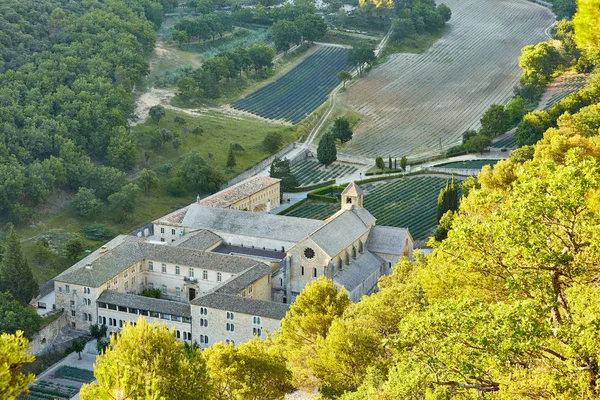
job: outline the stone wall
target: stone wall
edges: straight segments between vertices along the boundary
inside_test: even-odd
[[[31,338],[29,349],[29,353],[35,355],[41,355],[53,350],[53,345],[59,334],[62,329],[69,324],[69,320],[67,317],[67,313],[59,310],[55,313],[61,313],[60,317],[45,327],[38,333]]]

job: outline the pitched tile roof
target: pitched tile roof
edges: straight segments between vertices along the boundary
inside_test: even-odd
[[[94,287],[98,287],[124,270],[142,260],[147,260],[177,264],[181,266],[194,267],[236,274],[240,273],[257,265],[266,265],[256,260],[232,255],[200,251],[160,244],[145,242],[140,238],[125,236],[110,242],[117,245],[109,246],[106,251],[98,250],[88,256],[55,278],[56,281]]]
[[[342,191],[342,196],[345,195],[357,197],[364,194],[362,190],[356,183],[352,182],[344,189],[343,193]]]
[[[190,305],[186,303],[152,298],[134,294],[122,293],[110,290],[106,290],[101,293],[97,300],[97,303],[104,303],[150,311],[179,316],[184,317],[191,317]]]
[[[196,250],[205,250],[214,246],[222,242],[222,238],[219,236],[209,231],[205,230],[200,230],[198,231],[189,233],[183,236],[174,242],[171,243],[171,246],[184,248]]]
[[[356,211],[359,210],[341,210],[326,220],[324,225],[315,231],[310,233],[309,236],[323,251],[331,257],[334,257],[352,244],[368,231],[369,227],[363,220]]]
[[[269,214],[248,212],[229,209],[221,209],[192,204],[182,222],[183,226],[196,229],[206,229],[218,234],[229,233],[241,236],[245,236],[276,240],[293,243],[298,242],[323,225],[323,221]]]
[[[193,305],[225,310],[280,320],[284,318],[289,308],[288,304],[279,303],[232,295],[213,292],[196,299],[192,303]]]
[[[227,208],[241,200],[249,196],[280,182],[280,179],[273,178],[265,176],[255,176],[238,183],[232,186],[203,199],[199,203],[200,205],[221,208]]]
[[[350,266],[345,266],[343,270],[336,273],[333,278],[334,283],[337,283],[344,286],[348,292],[352,291],[363,282],[368,277],[376,271],[385,261],[375,254],[368,251],[365,251],[356,258],[358,259],[351,259]]]
[[[379,253],[391,254],[400,256],[404,251],[406,240],[408,239],[412,240],[411,236],[407,229],[394,227],[382,226],[373,226],[370,231],[366,246],[369,251]]]

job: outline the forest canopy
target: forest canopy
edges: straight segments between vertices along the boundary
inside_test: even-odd
[[[171,4],[147,0],[101,1],[74,2],[63,0],[6,0],[0,7],[0,212],[16,222],[24,222],[30,217],[32,208],[45,202],[52,189],[63,188],[75,191],[80,187],[91,187],[105,199],[125,184],[124,174],[116,168],[126,169],[135,164],[136,151],[127,128],[127,120],[133,117],[134,103],[131,90],[149,70],[146,55],[154,48],[155,38],[153,27],[160,26],[163,13]],[[132,158],[133,162],[121,162],[125,158]],[[99,168],[93,161],[104,165]]]

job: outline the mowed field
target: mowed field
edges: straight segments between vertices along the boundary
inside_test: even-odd
[[[554,21],[554,15],[546,8],[523,0],[444,0],[452,11],[452,18],[449,22],[444,36],[423,54],[396,54],[350,86],[342,102],[361,116],[362,122],[356,127],[354,139],[346,145],[344,151],[365,156],[390,156],[416,155],[439,152],[441,147],[446,148],[460,143],[462,132],[468,129],[478,128],[481,115],[492,103],[505,103],[512,95],[514,86],[518,83],[521,73],[518,67],[518,59],[522,47],[549,39],[545,32]]]
[[[322,46],[281,78],[265,86],[243,98],[230,104],[234,108],[253,113],[265,118],[286,120],[296,124],[301,121],[325,101],[330,91],[339,84],[336,74],[346,68],[345,54],[347,49],[342,47]]]

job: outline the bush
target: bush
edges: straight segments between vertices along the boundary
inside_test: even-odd
[[[87,226],[83,229],[83,233],[86,238],[90,240],[99,241],[104,241],[112,238],[116,236],[106,225],[102,224],[93,224]]]
[[[141,295],[147,297],[159,299],[161,298],[161,290],[159,289],[153,289],[147,288],[142,291]]]
[[[266,135],[263,141],[263,146],[269,153],[273,153],[277,152],[283,143],[283,136],[278,132],[273,132]]]

